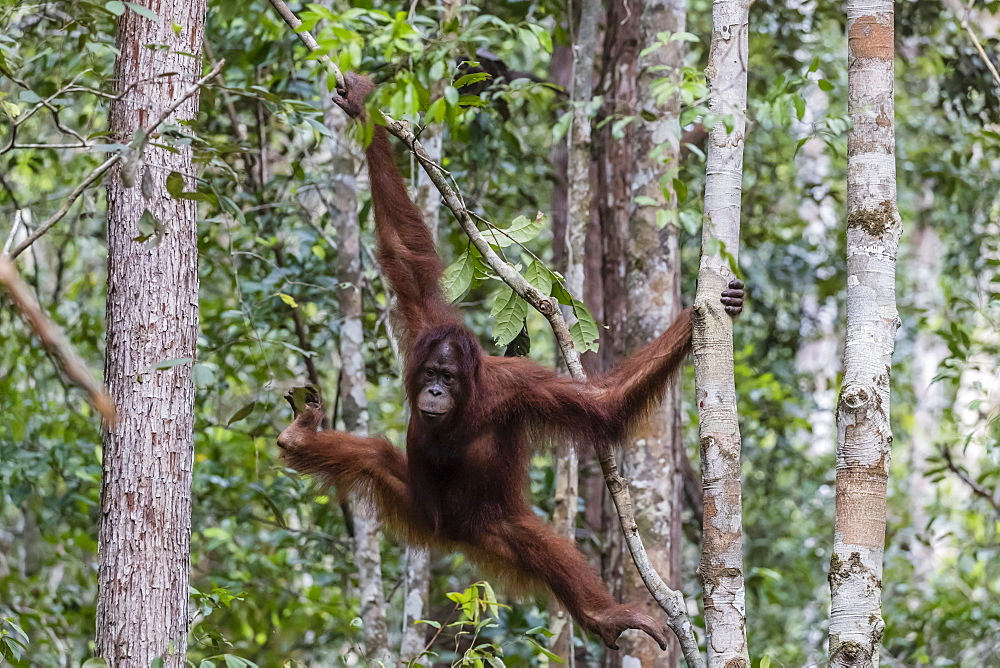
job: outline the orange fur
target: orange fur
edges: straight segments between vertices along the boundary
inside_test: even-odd
[[[443,300],[439,282],[443,270],[432,240],[398,173],[385,128],[377,125],[367,155],[375,214],[379,261],[397,296],[396,308],[406,357],[405,386],[412,405],[422,386],[421,368],[430,353],[446,340],[461,370],[455,406],[444,427],[426,422],[416,410],[409,423],[405,455],[382,438],[364,438],[330,430],[317,432],[321,410],[313,405],[278,438],[290,467],[319,476],[342,490],[355,492],[374,503],[385,522],[408,540],[447,549],[459,549],[521,590],[543,584],[551,590],[582,626],[596,633],[611,647],[625,628],[642,629],[665,647],[666,625],[614,601],[598,575],[571,541],[557,534],[535,514],[525,498],[531,443],[535,438],[572,438],[601,452],[624,441],[630,430],[661,397],[667,383],[691,347],[691,313],[686,310],[662,336],[607,375],[582,384],[524,358],[487,357],[454,308]],[[356,118],[364,118],[363,96],[372,88],[369,80],[348,74],[348,97],[334,100]]]

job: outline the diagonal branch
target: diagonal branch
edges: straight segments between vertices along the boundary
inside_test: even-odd
[[[29,247],[67,214],[74,203],[90,186],[102,178],[107,171],[127,158],[133,158],[136,150],[141,151],[144,142],[184,101],[196,93],[206,83],[216,76],[223,67],[225,60],[219,60],[209,73],[195,82],[167,107],[163,111],[154,121],[143,129],[138,144],[113,155],[93,171],[72,191],[58,211],[47,220],[38,226],[32,234],[14,249],[10,256],[12,260]]]
[[[109,423],[115,420],[115,408],[113,402],[101,385],[97,383],[88,368],[76,353],[72,345],[55,322],[46,314],[32,294],[29,287],[20,276],[16,268],[7,256],[0,254],[0,284],[5,286],[10,300],[22,314],[35,334],[54,355],[65,375],[76,385],[86,392],[92,405]]]
[[[961,21],[961,26],[967,33],[980,56],[983,60],[998,86],[1000,86],[1000,74],[977,37],[969,22],[970,15],[976,0],[969,0],[963,17]]]
[[[510,264],[499,257],[486,240],[476,225],[459,192],[449,184],[445,170],[433,162],[408,126],[383,114],[387,130],[403,142],[412,152],[441,194],[443,202],[454,214],[464,230],[485,261],[516,294],[526,301],[547,319],[553,331],[561,352],[574,379],[584,381],[586,377],[564,318],[556,300],[544,294],[532,285]],[[687,611],[683,595],[667,585],[653,567],[638,532],[626,479],[621,476],[614,455],[610,453],[600,461],[606,483],[615,505],[626,541],[636,567],[648,590],[667,615],[668,624],[677,636],[688,665],[699,668],[704,665]],[[301,23],[281,0],[269,0],[307,46],[315,50],[316,42],[307,31],[300,30]],[[323,58],[332,73],[337,76],[338,86],[342,86],[342,73],[329,58]]]
[[[979,484],[970,476],[966,470],[954,462],[950,448],[946,446],[939,446],[939,450],[943,458],[948,469],[954,473],[970,490],[973,494],[985,500],[991,505],[998,515],[1000,515],[1000,500],[986,488]]]

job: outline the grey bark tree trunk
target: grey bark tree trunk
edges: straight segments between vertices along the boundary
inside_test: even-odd
[[[745,589],[742,522],[741,445],[734,380],[733,323],[718,299],[738,262],[747,84],[748,0],[722,0],[713,4],[713,32],[707,72],[710,88],[710,111],[718,119],[708,138],[702,252],[694,311],[693,342],[702,465],[703,500],[703,550],[699,573],[703,582],[709,666],[749,666],[745,618]]]
[[[891,361],[898,322],[895,300],[895,262],[902,224],[896,207],[896,180],[894,156],[894,105],[893,101],[894,49],[893,4],[888,0],[869,2],[847,0],[848,61],[848,111],[853,124],[848,137],[847,268],[847,315],[843,379],[837,411],[838,447],[837,452],[835,536],[829,574],[831,593],[829,640],[830,666],[878,666],[878,650],[885,625],[881,615],[882,567],[885,540],[886,494],[892,437],[889,419]]]
[[[627,354],[632,354],[663,332],[681,310],[681,283],[677,203],[672,184],[678,173],[680,144],[679,99],[675,94],[663,106],[656,103],[652,90],[654,82],[667,76],[676,81],[684,59],[684,42],[676,40],[640,58],[637,100],[640,107],[634,130],[636,146],[632,184],[633,206],[627,252],[628,326],[625,333]],[[680,394],[677,377],[668,386],[663,402],[637,430],[634,441],[623,451],[622,462],[626,477],[631,481],[637,525],[648,546],[649,559],[667,584],[677,590],[681,583],[682,502],[683,484],[681,458],[685,456],[681,435]],[[683,0],[644,0],[640,25],[640,49],[649,48],[663,31],[674,33],[686,30],[686,8]],[[677,666],[681,648],[672,634],[665,653],[647,635],[629,632],[620,641],[623,666],[664,667]],[[623,601],[638,601],[644,610],[655,618],[663,613],[634,569],[625,568],[623,580]]]
[[[364,335],[362,323],[362,288],[364,279],[361,261],[361,246],[357,202],[356,173],[358,166],[347,141],[347,116],[330,103],[330,95],[325,95],[325,125],[332,131],[330,172],[332,205],[330,209],[337,240],[337,277],[339,282],[340,330],[338,349],[340,361],[340,387],[341,413],[344,431],[366,436],[369,431],[367,388],[364,354]],[[391,665],[383,588],[378,520],[372,509],[363,504],[353,504],[354,548],[366,658],[370,661],[379,660]]]
[[[597,37],[597,26],[601,4],[599,0],[583,0],[573,46],[573,72],[570,96],[572,123],[567,137],[568,147],[568,213],[565,227],[566,239],[565,272],[567,287],[572,294],[582,298],[584,292],[585,256],[586,237],[589,225],[592,196],[590,176],[591,156],[591,113],[590,104],[593,97],[594,59]],[[556,531],[575,541],[579,486],[578,455],[575,443],[568,446],[565,456],[557,459],[553,524]],[[573,623],[567,612],[553,597],[550,601],[550,628],[556,634],[551,643],[552,651],[572,667],[575,662],[573,643]],[[571,309],[564,309],[571,324]]]
[[[602,280],[605,329],[602,333],[600,353],[603,369],[609,369],[625,355],[625,328],[627,317],[626,247],[628,240],[631,205],[634,138],[634,124],[630,123],[619,129],[620,136],[614,136],[614,120],[634,113],[636,104],[637,58],[639,39],[639,12],[622,2],[611,2],[606,7],[605,33],[603,42],[601,77],[597,92],[605,98],[600,114],[602,122],[612,116],[612,122],[605,122],[597,131],[597,202],[600,219],[602,247]],[[621,596],[623,574],[630,566],[624,552],[620,525],[613,509],[602,514],[604,545],[602,573],[613,592]],[[607,668],[621,666],[621,652],[605,651],[603,665]]]
[[[180,145],[175,152],[148,146],[133,187],[125,187],[117,167],[108,184],[108,265],[106,386],[118,410],[118,421],[104,428],[103,480],[99,529],[99,556],[96,652],[112,667],[146,668],[160,655],[168,668],[184,667],[187,641],[193,447],[194,386],[190,378],[198,332],[197,214],[195,201],[174,199],[166,193],[165,178],[174,170],[184,176],[186,189],[194,190],[191,147]],[[110,134],[114,141],[129,144],[135,131],[151,121],[200,74],[205,1],[157,3],[157,20],[149,20],[128,9],[118,21],[115,76],[121,97],[111,103]],[[147,209],[162,227],[162,236],[142,242],[139,221]],[[184,101],[172,118],[176,120],[194,119],[198,108],[198,94]],[[152,43],[166,48],[145,48]]]

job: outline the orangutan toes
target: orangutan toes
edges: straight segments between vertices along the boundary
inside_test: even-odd
[[[321,404],[314,401],[307,403],[303,412],[297,417],[295,421],[300,428],[311,432],[315,432],[322,422],[323,418],[323,408]]]
[[[315,434],[323,419],[323,409],[321,404],[317,402],[308,402],[292,423],[280,434],[277,440],[279,446],[284,449],[289,450],[297,447],[303,437],[308,437]],[[293,403],[290,398],[288,403]]]
[[[628,605],[622,604],[604,612],[595,618],[592,630],[598,634],[607,647],[618,650],[617,640],[626,629],[634,629],[641,630],[655,640],[662,650],[666,650],[667,640],[667,630],[664,625],[645,614],[634,610]]]

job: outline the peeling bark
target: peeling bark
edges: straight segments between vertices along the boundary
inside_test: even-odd
[[[695,365],[704,498],[702,559],[699,569],[704,588],[704,607],[708,636],[708,666],[749,666],[745,616],[745,587],[743,561],[742,498],[740,461],[741,445],[734,380],[733,353],[733,323],[718,298],[725,289],[738,262],[747,81],[748,0],[722,0],[713,4],[713,34],[707,72],[710,88],[710,111],[718,119],[708,139],[702,252],[694,311],[693,353]]]
[[[838,444],[835,535],[829,575],[832,596],[829,635],[830,666],[876,666],[884,623],[881,616],[882,564],[885,538],[886,494],[892,436],[889,421],[891,359],[898,322],[894,285],[896,255],[902,225],[896,207],[893,84],[893,5],[887,0],[871,3],[849,0],[847,7],[849,113],[853,123],[848,139],[847,275],[847,316],[843,379],[837,413]]]
[[[99,545],[96,653],[112,667],[145,668],[159,656],[168,668],[185,667],[188,619],[194,407],[195,392],[191,377],[198,333],[197,211],[195,201],[173,199],[166,191],[165,180],[173,170],[185,176],[185,190],[194,190],[191,146],[178,145],[173,152],[149,144],[135,176],[135,184],[146,181],[147,188],[124,185],[120,165],[115,167],[107,186],[108,214],[108,265],[106,387],[119,413],[114,424],[105,423]],[[202,73],[201,54],[205,0],[183,3],[161,3],[154,21],[127,10],[118,20],[115,80],[122,95],[111,103],[110,134],[115,142],[130,144],[135,131],[146,126]],[[139,220],[147,209],[163,228],[162,235],[140,242]],[[171,119],[188,121],[197,115],[199,95],[194,94],[179,106]],[[167,360],[186,360],[165,368],[155,368]]]

